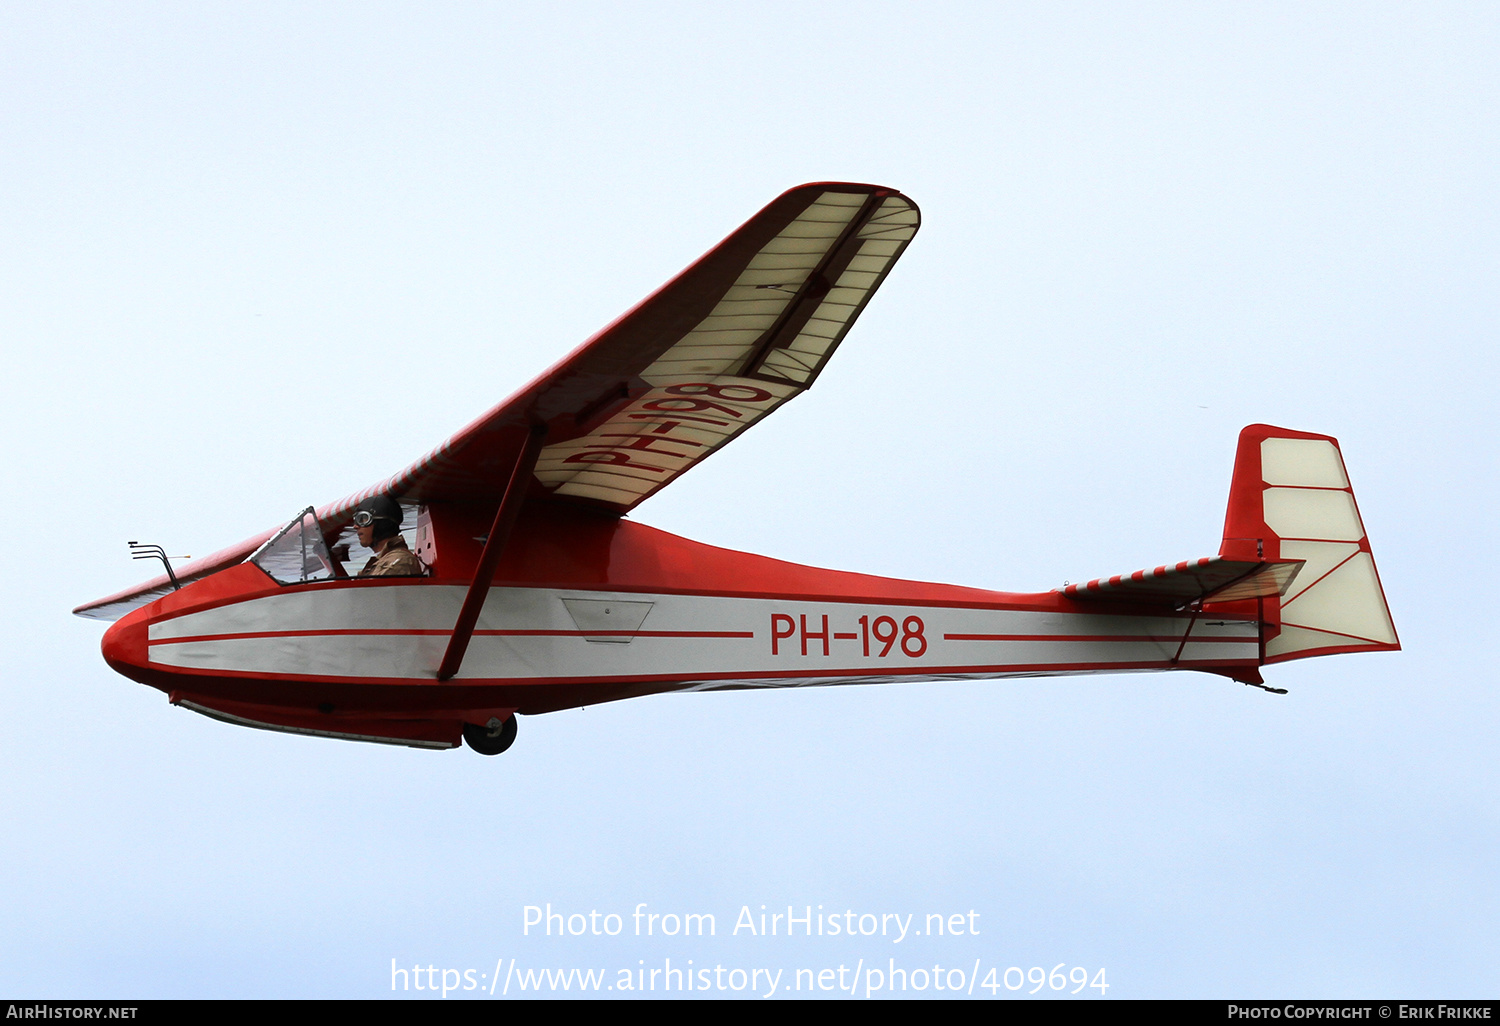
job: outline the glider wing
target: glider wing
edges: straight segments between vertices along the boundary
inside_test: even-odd
[[[703,257],[528,385],[407,468],[384,481],[316,510],[326,534],[342,529],[362,499],[381,492],[409,504],[432,501],[497,503],[529,432],[540,424],[548,429],[531,485],[531,494],[573,500],[623,514],[709,456],[760,419],[810,387],[920,225],[919,209],[896,190],[847,182],[802,185],[781,195]],[[113,620],[165,593],[172,587],[165,576],[74,610],[80,615]],[[185,584],[243,560],[275,531],[179,568],[177,578]]]

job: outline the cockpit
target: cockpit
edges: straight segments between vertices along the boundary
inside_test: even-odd
[[[338,579],[354,579],[374,552],[359,543],[358,534],[352,524],[345,526],[334,535],[327,534],[312,507],[307,507],[251,555],[248,559],[279,584],[293,585]],[[402,503],[403,518],[399,535],[425,568],[432,565],[433,543],[426,508]]]

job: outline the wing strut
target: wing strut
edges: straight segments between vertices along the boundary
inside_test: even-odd
[[[446,681],[457,674],[486,598],[507,539],[523,503],[547,430],[546,425],[533,425],[515,464],[476,569],[437,675],[438,680]]]

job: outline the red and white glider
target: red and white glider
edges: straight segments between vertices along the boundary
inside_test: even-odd
[[[918,208],[897,190],[824,182],[784,193],[701,259],[521,391],[388,480],[146,584],[81,606],[78,615],[118,620],[103,637],[104,659],[121,674],[166,692],[173,703],[231,723],[321,736],[439,748],[468,744],[489,755],[506,749],[515,735],[515,713],[534,714],[661,692],[1152,670],[1200,670],[1259,685],[1261,665],[1315,655],[1400,648],[1337,443],[1327,436],[1254,425],[1241,433],[1220,554],[1037,594],[1012,594],[822,570],[703,545],[623,519],[628,511],[811,385],[919,227]],[[427,577],[357,578],[331,555],[361,499],[386,493],[404,506]]]

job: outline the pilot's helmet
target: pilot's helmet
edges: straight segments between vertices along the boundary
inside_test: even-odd
[[[394,536],[399,532],[404,513],[399,503],[385,495],[373,495],[360,502],[355,509],[352,520],[356,527],[374,526],[374,540],[381,540]]]

